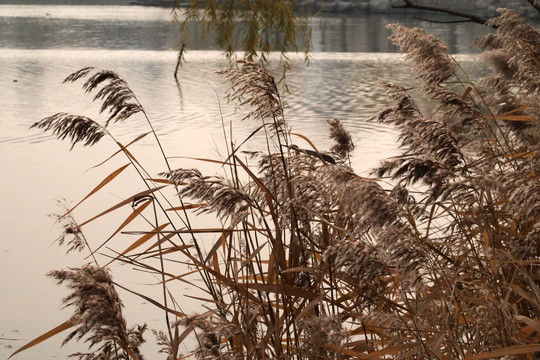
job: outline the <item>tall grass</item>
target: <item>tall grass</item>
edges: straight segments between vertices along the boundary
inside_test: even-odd
[[[501,16],[491,21],[499,30],[478,40],[484,51],[483,59],[493,67],[493,75],[473,84],[441,41],[419,29],[392,25],[392,41],[401,47],[421,83],[416,90],[390,83],[382,84],[394,105],[380,111],[372,120],[395,125],[401,132],[402,155],[383,161],[370,178],[357,175],[349,165],[354,143],[337,118],[327,121],[335,146],[323,153],[309,139],[290,130],[275,79],[260,65],[239,61],[236,68],[220,72],[232,88],[230,97],[249,109],[246,119],[256,124],[253,133],[239,145],[229,145],[226,158],[216,160],[225,171],[207,176],[197,169],[171,168],[163,152],[166,167],[159,176],[150,176],[128,147],[118,142],[119,154],[126,156],[130,163],[112,172],[85,197],[90,197],[128,168],[136,169],[142,190],[107,208],[87,221],[77,224],[72,216],[81,203],[57,217],[66,227],[61,239],[69,248],[105,252],[110,258],[108,265],[93,263],[75,269],[51,272],[51,276],[73,290],[64,302],[75,309],[72,319],[25,346],[16,353],[65,329],[75,327],[66,340],[85,339],[90,345],[89,353],[74,354],[82,359],[139,359],[144,325],[128,328],[116,289],[120,287],[138,295],[164,311],[167,331],[153,331],[167,358],[232,359],[380,359],[532,359],[540,357],[540,71],[540,34],[511,11],[500,9]],[[152,124],[127,83],[115,72],[86,68],[70,75],[65,81],[82,83],[109,116],[103,124],[82,116],[59,113],[35,123],[32,127],[55,133],[58,138],[90,146],[107,137],[114,139],[108,124],[131,121],[131,116],[140,113]],[[163,298],[158,300],[114,282],[107,268],[112,263],[123,263],[158,276]],[[84,238],[84,226],[129,205],[133,210],[106,242]],[[170,290],[174,282],[186,282],[195,290],[190,299],[201,302],[200,313],[184,314],[178,306],[182,295]],[[139,236],[124,251],[107,253],[103,245],[124,233]],[[426,114],[419,110],[411,91],[420,90],[435,110]],[[243,151],[242,145],[260,133],[266,140],[260,151]],[[197,214],[205,214],[219,226],[197,227],[190,225]],[[187,355],[178,353],[187,338],[197,342]],[[170,272],[172,263],[188,264],[185,272]],[[134,221],[143,218],[146,228]],[[306,150],[296,143],[311,144]]]

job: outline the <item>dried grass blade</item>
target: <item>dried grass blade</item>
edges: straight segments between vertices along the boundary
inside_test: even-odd
[[[225,233],[223,233],[216,242],[210,250],[207,255],[204,261],[205,264],[207,264],[211,256],[212,257],[213,256],[222,244],[224,244],[227,234]]]
[[[87,256],[87,258],[91,256],[92,256],[111,240],[114,236],[130,223],[148,207],[148,205],[152,203],[152,200],[147,200],[136,208],[126,219],[114,232],[111,236],[100,245]]]
[[[240,164],[241,166],[257,185],[264,193],[265,199],[273,222],[278,226],[279,222],[278,218],[275,212],[274,205],[273,207],[274,196],[261,181],[239,158],[235,156],[236,162]],[[287,268],[287,264],[285,256],[285,250],[281,239],[273,237],[272,231],[267,231],[265,235],[269,238],[274,246],[275,252],[278,255],[275,259],[280,267],[281,271]]]
[[[260,180],[238,157],[235,157],[236,160],[252,179],[259,187],[264,192],[267,197],[267,201],[272,210],[273,208],[271,201],[269,201],[269,199],[273,199],[273,195],[272,194]],[[275,211],[271,210],[272,214],[275,213],[273,212]]]
[[[122,171],[126,169],[130,164],[126,164],[114,171],[110,174],[88,194],[74,206],[68,211],[64,214],[61,216],[64,217],[69,214],[73,211],[82,203],[87,199],[94,194],[119,175]]]
[[[231,158],[236,155],[236,154],[241,147],[255,135],[264,127],[270,124],[263,124],[254,130],[243,142],[239,144],[227,158],[226,160],[225,158],[225,162],[228,162],[230,158]]]
[[[165,187],[167,185],[163,185],[158,187],[152,188],[138,193],[134,195],[127,199],[120,202],[104,211],[88,220],[87,220],[79,225],[81,227],[96,219],[117,209],[128,204],[132,203],[137,200],[141,199]]]
[[[211,298],[206,298],[189,295],[187,294],[183,294],[185,297],[204,302],[207,302],[220,305],[219,301],[217,301]]]
[[[365,359],[366,354],[340,347],[335,345],[330,344],[326,344],[322,346],[326,347],[325,348],[334,352],[342,354],[355,359]]]
[[[111,159],[118,154],[121,153],[122,150],[118,150],[115,152],[110,156],[106,159],[100,163],[90,168],[91,169],[96,168],[102,165]],[[126,148],[133,144],[134,143],[140,140],[149,134],[151,133],[149,132],[145,133],[140,135],[136,138],[126,145]]]
[[[494,120],[518,121],[526,122],[529,121],[535,121],[535,119],[528,115],[506,115],[502,114],[504,115],[494,115],[496,116],[489,115],[485,115],[484,117],[485,119]]]
[[[190,324],[191,325],[186,326],[185,330],[182,333],[178,338],[178,344],[181,344],[184,339],[192,332],[196,329],[195,328],[194,326]],[[189,358],[191,357],[191,355],[187,355],[182,357],[177,359],[177,360]]]
[[[204,158],[185,157],[183,156],[174,156],[172,157],[168,157],[168,159],[172,159],[177,158],[195,160],[205,162],[216,163],[221,165],[225,165],[234,166],[234,164],[224,161],[212,159]]]
[[[156,183],[160,183],[173,185],[177,184],[178,185],[186,185],[186,183],[176,183],[173,181],[167,179],[155,178],[147,178],[144,180],[149,181]]]
[[[382,339],[388,339],[389,336],[385,332],[382,328],[376,325],[371,322],[364,322],[364,324],[351,331],[351,335],[368,334],[374,334]]]
[[[464,101],[471,92],[472,91],[472,87],[470,86],[468,86],[464,92],[461,97],[462,101],[463,99]]]
[[[530,159],[535,157],[539,153],[536,151],[526,151],[524,152],[520,152],[509,154],[505,154],[504,157],[512,158],[516,159],[521,158],[528,158]]]
[[[465,358],[464,360],[480,360],[496,358],[503,357],[510,355],[528,354],[532,355],[537,352],[540,352],[540,344],[532,344],[528,345],[518,345],[504,348],[495,350],[488,352]]]
[[[179,317],[185,317],[187,316],[183,313],[179,311],[172,309],[166,307],[159,302],[147,296],[137,292],[129,289],[115,282],[114,281],[114,285],[128,292],[138,296],[154,305],[159,308]]]
[[[166,235],[165,235],[143,252],[143,254],[148,254],[151,250],[167,241],[171,238],[177,234],[171,233]],[[162,250],[161,254],[171,253],[177,251],[179,251],[179,247],[180,248],[186,249],[193,246],[191,245],[182,245],[180,246],[176,246],[171,249],[166,250],[168,251]]]
[[[40,336],[34,339],[28,343],[18,349],[10,355],[8,359],[9,359],[15,355],[44,341],[65,330],[76,325],[77,323],[74,319],[70,319],[65,322],[59,325]]]
[[[311,272],[315,273],[321,270],[321,268],[320,266],[312,267],[304,267],[300,266],[302,267],[296,267],[287,269],[282,271],[282,273],[287,273],[306,272]]]
[[[190,275],[196,273],[200,272],[202,270],[197,269],[171,277],[165,280],[165,283],[176,280],[179,280],[185,282],[185,283],[193,285],[191,282],[183,279],[182,278]],[[160,281],[159,284],[160,284],[164,283]],[[199,286],[194,286],[197,287]]]
[[[302,319],[307,315],[309,314],[312,309],[316,306],[321,304],[323,299],[322,296],[318,296],[318,297],[310,301],[302,310],[302,311],[295,316],[294,321],[298,321]]]
[[[248,258],[244,260],[243,261],[244,266],[243,265],[240,269],[238,269],[237,273],[239,273],[243,267],[248,264],[250,263],[252,259],[256,257],[260,252],[267,244],[266,240],[265,242],[264,242],[254,250],[253,250]]]
[[[250,300],[256,303],[260,303],[259,299],[251,293],[247,291],[247,289],[234,281],[234,280],[215,271],[211,268],[201,262],[188,252],[182,252],[192,261],[195,266],[199,267],[202,271],[206,271],[216,278],[216,281],[218,281],[229,287],[231,289],[235,291],[239,291]]]
[[[406,344],[401,344],[390,346],[386,348],[376,351],[372,352],[361,357],[361,359],[377,359],[380,357],[387,355],[393,355],[405,350],[419,345],[412,343],[404,343]]]
[[[242,232],[246,230],[240,229],[234,229],[212,228],[200,228],[198,229],[189,229],[181,230],[167,231],[163,233],[185,234],[210,233],[231,232]],[[135,234],[139,232],[137,232],[128,232],[131,234]]]
[[[169,223],[165,223],[154,229],[154,230],[147,233],[134,242],[134,243],[124,250],[120,255],[122,256],[135,249],[140,246],[153,237],[158,234],[165,228],[169,225]]]
[[[292,133],[290,134],[301,138],[306,141],[319,156],[323,161],[324,159],[320,152],[315,145],[310,139],[303,135],[298,133]]]
[[[274,284],[252,283],[238,283],[237,285],[251,289],[262,291],[270,293],[275,293],[283,295],[312,299],[319,297],[319,294],[291,285],[285,284]]]
[[[527,291],[526,291],[519,286],[515,284],[510,283],[506,283],[506,285],[519,295],[524,299],[533,304],[537,303],[536,302],[535,299],[531,293]]]
[[[515,315],[514,317],[518,320],[523,322],[525,323],[535,331],[539,334],[540,334],[540,321],[537,319],[532,319],[528,317],[521,315]]]
[[[123,145],[119,142],[117,142],[117,144],[126,155],[131,159],[142,169],[146,172],[143,167],[133,155],[127,148],[127,147]]]
[[[528,108],[530,106],[526,105],[525,105],[518,107],[514,109],[504,113],[501,115],[507,115],[514,114],[514,113],[522,111]]]
[[[183,206],[175,207],[164,210],[166,211],[180,211],[194,209],[205,207],[207,207],[207,204],[202,203],[200,204],[186,204]]]

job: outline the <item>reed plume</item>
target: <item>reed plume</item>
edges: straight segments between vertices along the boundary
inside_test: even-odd
[[[63,82],[74,82],[82,79],[87,78],[82,87],[85,92],[90,93],[100,87],[99,91],[94,95],[94,101],[102,101],[100,112],[108,111],[109,115],[104,127],[108,126],[110,122],[120,122],[143,110],[130,88],[124,79],[119,76],[116,72],[91,67],[87,67],[73,73],[66,78]]]
[[[80,340],[84,338],[91,348],[99,344],[97,351],[90,353],[78,353],[73,355],[83,359],[143,359],[138,347],[144,342],[142,335],[146,328],[146,325],[127,328],[126,322],[122,314],[123,305],[116,291],[109,271],[92,265],[86,265],[80,268],[75,268],[68,271],[64,270],[51,271],[48,275],[56,280],[58,284],[66,283],[73,292],[62,300],[66,307],[73,306],[75,310],[72,320],[76,323],[77,328],[66,337],[64,344],[73,339]]]
[[[272,120],[275,131],[283,131],[284,121],[284,116],[283,107],[277,85],[272,75],[263,67],[254,63],[243,61],[236,61],[237,68],[223,70],[218,72],[230,83],[232,93],[228,96],[232,100],[239,100],[240,105],[252,108],[244,118],[247,119],[253,118],[263,120],[268,119]]]
[[[30,128],[36,128],[45,131],[51,131],[60,140],[68,139],[72,143],[71,150],[79,142],[86,146],[91,146],[97,143],[106,135],[111,135],[107,129],[110,123],[122,121],[143,110],[142,106],[138,102],[128,85],[118,74],[112,71],[99,69],[92,67],[87,67],[70,74],[63,82],[73,82],[78,81],[87,77],[88,79],[83,83],[82,87],[85,92],[89,93],[99,88],[99,90],[94,97],[94,101],[101,101],[102,105],[100,111],[102,113],[108,110],[109,116],[104,125],[92,119],[85,116],[68,114],[62,112],[45,118],[34,123]]]

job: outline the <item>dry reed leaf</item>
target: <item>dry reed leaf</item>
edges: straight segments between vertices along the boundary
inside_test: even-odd
[[[473,356],[464,358],[464,360],[482,360],[503,357],[510,355],[516,355],[525,354],[532,355],[540,351],[540,344],[533,344],[529,345],[517,345],[491,351]]]
[[[202,301],[204,303],[208,303],[219,304],[219,301],[217,301],[211,298],[206,298],[195,296],[194,296],[187,294],[183,294],[183,296],[196,300]]]
[[[321,271],[322,267],[318,266],[310,267],[304,267],[300,266],[302,267],[296,267],[287,269],[282,271],[282,273],[287,273],[306,272],[311,272],[316,273],[320,271]]]
[[[234,280],[215,271],[211,268],[204,264],[188,252],[183,251],[184,254],[192,261],[195,266],[199,268],[200,271],[205,271],[209,273],[216,278],[215,280],[220,282],[231,289],[231,290],[236,291],[255,303],[260,303],[260,300],[251,293],[244,288],[238,285]]]
[[[301,138],[307,142],[313,149],[318,155],[318,156],[325,164],[328,163],[325,159],[325,158],[310,139],[303,135],[298,133],[292,133],[291,131],[290,135],[293,135]]]
[[[514,318],[525,323],[536,332],[539,334],[540,334],[540,320],[536,319],[532,319],[528,317],[521,315],[515,315]]]
[[[200,272],[200,270],[198,269],[194,269],[196,270],[189,271],[185,273],[171,277],[165,280],[165,283],[168,282],[176,280],[181,280],[189,284],[191,284],[191,282],[181,279],[192,274]],[[186,245],[186,247],[191,247],[194,245]],[[160,283],[162,283],[161,281]]]
[[[366,354],[354,351],[341,347],[329,344],[323,345],[330,350],[347,355],[356,359],[364,360],[373,359],[380,359],[385,358],[381,356],[383,356],[396,354],[404,350],[417,346],[416,344],[401,344],[392,346]]]
[[[219,248],[220,246],[224,246],[227,235],[226,233],[223,233],[208,252],[206,257],[204,261],[205,264],[208,263],[209,259],[214,255]]]
[[[208,204],[184,204],[184,206],[178,206],[171,208],[165,209],[165,211],[181,211],[195,209],[203,208],[208,206]]]
[[[152,200],[150,199],[139,205],[113,233],[110,237],[106,240],[94,250],[93,250],[89,256],[93,255],[106,244],[118,233],[125,227],[130,223],[148,207],[152,202]]]
[[[504,120],[508,121],[533,122],[537,120],[528,115],[506,115],[502,114],[504,115],[484,115],[484,118],[490,120]]]
[[[145,169],[144,171],[144,168],[139,162],[131,153],[127,148],[127,147],[122,144],[119,142],[117,142],[117,144],[126,155],[131,159],[146,173],[147,173]]]
[[[184,228],[186,229],[176,230],[165,231],[162,233],[167,234],[171,233],[178,234],[189,234],[212,233],[217,233],[224,232],[228,233],[237,232],[242,232],[247,230],[241,229],[235,229],[213,228]],[[138,231],[132,231],[130,232],[124,232],[127,234],[139,234],[143,232]],[[251,230],[254,231],[256,230]]]
[[[195,160],[203,162],[207,162],[214,163],[222,165],[234,166],[235,165],[226,161],[222,161],[213,159],[203,158],[190,157],[182,156],[171,156],[173,157],[168,157],[168,159],[173,159],[177,158],[186,159]]]
[[[171,180],[159,178],[147,178],[144,180],[149,181],[156,183],[160,183],[165,184],[175,185],[175,182],[171,181]],[[182,184],[176,184],[179,185],[185,185],[185,183],[180,183]]]
[[[155,248],[174,237],[177,234],[171,233],[168,234],[162,237],[156,242],[143,252],[143,254],[148,254],[151,250]],[[181,249],[186,249],[191,247],[194,245],[181,245],[177,246],[174,246],[171,248],[166,249],[158,250],[160,254],[164,255],[178,251]]]
[[[272,200],[274,199],[273,195],[263,183],[239,158],[235,156],[236,161],[237,161],[252,179],[263,192],[265,194],[265,198],[267,201],[267,206],[268,204],[270,211],[270,215],[275,216],[273,208],[273,205]]]
[[[132,196],[127,199],[120,202],[104,211],[80,224],[79,227],[81,227],[100,217],[109,213],[125,205],[130,204],[147,196],[167,186],[165,185],[163,186],[155,187],[138,193]]]
[[[259,246],[250,253],[249,257],[244,260],[242,260],[243,265],[242,267],[238,269],[237,273],[238,273],[248,264],[259,254],[261,250],[265,248],[267,244],[267,242],[265,241]]]
[[[153,237],[161,233],[162,230],[167,227],[170,223],[166,223],[159,226],[153,230],[149,232],[148,232],[123,251],[120,255],[122,256],[140,246]]]
[[[73,211],[82,203],[92,195],[94,194],[119,175],[123,170],[127,168],[130,164],[129,163],[125,165],[124,165],[111,173],[99,184],[89,193],[81,200],[74,206],[68,211],[60,217],[64,217],[69,214]]]
[[[524,290],[519,286],[516,284],[510,283],[506,283],[506,285],[524,299],[529,302],[533,304],[537,304],[538,306],[538,303],[530,292]]]
[[[528,158],[530,159],[535,157],[538,155],[538,151],[525,151],[523,152],[516,152],[518,153],[507,154],[503,155],[504,157],[516,159],[523,158]]]
[[[350,331],[350,335],[355,335],[374,334],[381,338],[382,339],[384,339],[388,337],[386,333],[378,326],[370,322],[364,321],[362,325]]]
[[[252,132],[248,137],[244,139],[244,141],[237,146],[233,151],[224,161],[224,162],[228,162],[233,156],[235,156],[238,151],[244,144],[261,130],[261,129],[270,124],[264,123]]]
[[[319,297],[319,294],[291,285],[286,284],[250,283],[239,283],[236,285],[250,289],[267,292],[268,293],[274,293],[283,295],[292,296],[303,298],[312,299]]]
[[[461,97],[462,100],[465,100],[468,96],[472,90],[472,87],[470,86],[468,86],[464,92]]]
[[[500,115],[508,115],[513,114],[517,112],[523,111],[530,107],[527,105],[522,105],[524,106],[520,106],[512,110],[506,112]]]
[[[298,321],[304,318],[305,316],[310,314],[312,309],[317,306],[322,304],[323,300],[323,296],[319,296],[316,298],[311,300],[294,318],[294,321]],[[299,309],[301,308],[300,306]]]
[[[214,270],[215,271],[218,273],[221,273],[221,269],[220,267],[219,260],[218,256],[216,252],[214,252],[212,257]]]
[[[54,336],[59,333],[68,329],[78,324],[74,319],[70,319],[65,322],[59,325],[45,333],[34,339],[18,349],[10,355],[8,359],[19,353],[40,343]]]
[[[189,324],[190,325],[187,325],[185,329],[182,333],[178,338],[178,344],[181,344],[184,339],[192,332],[196,329],[195,328],[193,325]],[[187,356],[183,356],[175,360],[177,360],[185,359],[191,357],[191,355],[185,355]]]
[[[106,159],[100,163],[91,167],[90,169],[96,168],[102,165],[111,159],[118,154],[122,152],[121,148],[120,150],[115,151],[113,154]],[[147,135],[151,133],[152,132],[148,132],[140,135],[136,138],[126,145],[126,148],[135,143],[143,138]]]
[[[165,211],[180,211],[194,209],[201,208],[209,206],[208,205],[204,203],[200,203],[202,204],[186,204],[182,206],[165,209]],[[174,184],[174,182],[170,182],[173,184]]]
[[[159,302],[145,295],[135,291],[127,288],[115,282],[114,281],[114,285],[130,293],[138,296],[159,308],[169,313],[179,317],[186,317],[186,314],[183,313],[179,311],[172,309],[166,307]]]

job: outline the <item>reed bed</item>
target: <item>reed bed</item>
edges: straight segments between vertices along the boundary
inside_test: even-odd
[[[150,176],[127,146],[116,140],[110,130],[111,123],[127,123],[137,113],[148,122],[151,134],[160,142],[142,105],[124,80],[112,71],[87,67],[68,76],[66,82],[78,82],[101,103],[107,119],[101,123],[83,116],[60,113],[37,122],[31,127],[51,132],[63,141],[90,146],[109,137],[118,144],[118,156],[125,156],[130,163],[108,174],[82,202],[56,217],[66,227],[60,239],[67,249],[108,254],[108,264],[88,263],[79,268],[50,272],[50,277],[72,289],[64,304],[75,311],[68,321],[17,350],[13,355],[64,330],[76,328],[65,338],[88,341],[89,352],[73,354],[80,359],[143,359],[140,348],[146,326],[142,323],[129,328],[122,314],[122,303],[115,289],[126,289],[165,311],[166,331],[152,331],[166,359],[496,359],[537,359],[540,355],[540,52],[540,34],[510,10],[500,9],[501,16],[490,21],[499,30],[478,40],[485,62],[492,67],[494,74],[473,84],[442,42],[422,30],[393,25],[391,40],[401,47],[421,85],[415,89],[392,83],[381,83],[393,104],[369,120],[393,125],[400,130],[401,156],[384,160],[369,178],[357,175],[351,167],[352,139],[338,119],[327,120],[334,147],[322,152],[308,138],[289,129],[279,90],[272,75],[260,65],[239,60],[234,67],[220,72],[231,88],[230,99],[249,109],[245,120],[255,123],[253,134],[239,144],[227,147],[225,158],[212,160],[221,165],[224,172],[207,175],[194,168],[171,168],[163,151],[166,167],[161,174]],[[114,204],[84,222],[76,223],[72,215],[91,197],[128,168],[135,170],[142,190]],[[127,263],[135,269],[157,275],[163,298],[157,300],[113,281],[109,268],[112,263]],[[131,207],[130,215],[119,222],[113,235],[105,243],[83,237],[86,224],[111,216],[116,209]],[[198,313],[184,314],[178,305],[184,295],[171,291],[174,282],[184,282],[192,286],[201,305]],[[105,245],[125,233],[138,236],[122,251],[108,253]],[[420,111],[411,90],[419,90],[435,109],[426,115]],[[266,141],[260,151],[244,151],[243,144],[261,133]],[[191,225],[195,216],[203,214],[219,226],[199,228]],[[179,353],[186,339],[195,339],[195,346],[187,353]],[[171,263],[187,264],[185,273],[171,272]],[[310,144],[306,150],[296,144]]]

